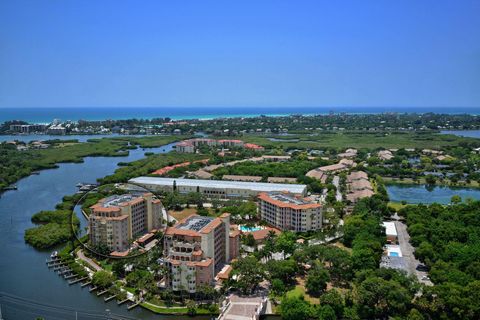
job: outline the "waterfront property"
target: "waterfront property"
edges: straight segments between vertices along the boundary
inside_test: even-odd
[[[271,192],[275,191],[282,192],[284,191],[296,194],[306,195],[307,190],[306,185],[298,184],[286,184],[234,181],[212,180],[175,178],[145,177],[139,177],[128,180],[131,183],[140,185],[152,191],[167,192],[171,192],[175,190],[183,195],[192,192],[199,192],[210,198],[245,198],[254,197],[263,192]]]
[[[458,195],[463,199],[467,199],[469,198],[479,200],[480,198],[480,189],[476,188],[459,187],[439,186],[413,185],[399,185],[387,185],[386,187],[390,200],[394,202],[399,202],[406,201],[407,203],[416,204],[420,203],[427,204],[434,203],[447,204],[451,202],[451,196]]]
[[[89,218],[89,237],[90,241],[93,246],[103,245],[108,247],[111,251],[120,252],[124,252],[128,251],[130,241],[136,238],[161,227],[161,221],[162,203],[153,194],[149,193],[139,195],[129,194],[119,195],[115,195],[102,199],[96,204],[90,207],[91,211]]]
[[[322,205],[311,200],[295,194],[278,192],[271,192],[269,193],[261,193],[259,196],[261,218],[269,224],[281,230],[289,230],[299,232],[303,232],[322,229],[323,209]]]
[[[195,292],[198,285],[213,285],[216,273],[219,273],[230,260],[237,257],[239,253],[239,232],[230,229],[230,214],[225,213],[216,218],[192,215],[178,222],[175,226],[167,228],[164,239],[164,253],[166,265],[168,272],[166,282],[166,286],[175,291],[186,290],[191,293]]]

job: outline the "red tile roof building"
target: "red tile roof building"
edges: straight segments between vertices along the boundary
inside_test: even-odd
[[[322,205],[313,201],[308,198],[304,198],[299,195],[288,193],[271,192],[269,193],[260,193],[258,197],[260,201],[260,211],[262,219],[272,226],[284,231],[289,230],[297,232],[304,232],[312,230],[318,230],[322,228],[323,216],[323,210]]]
[[[142,195],[125,194],[123,195],[116,195],[99,200],[98,203],[90,207],[91,211],[89,218],[89,237],[90,241],[93,246],[104,245],[113,251],[121,252],[129,250],[129,241],[161,227],[162,205],[160,201],[151,193],[146,193]]]
[[[192,215],[178,222],[175,226],[167,228],[164,238],[164,254],[166,258],[166,264],[169,271],[167,277],[167,286],[175,291],[185,290],[191,293],[195,292],[198,285],[212,285],[216,274],[223,268],[225,264],[238,255],[239,239],[239,234],[230,232],[230,214],[226,213],[216,218]]]

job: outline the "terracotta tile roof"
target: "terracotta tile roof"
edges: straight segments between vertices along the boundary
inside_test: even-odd
[[[152,233],[148,233],[144,235],[137,240],[137,242],[141,244],[148,241],[149,240],[156,235]]]
[[[351,172],[347,177],[347,181],[350,182],[355,180],[364,179],[368,179],[368,174],[362,171],[354,171],[356,172]]]
[[[223,175],[222,179],[224,180],[239,181],[245,181],[258,182],[262,180],[262,177],[260,176],[252,176],[234,175]]]
[[[231,237],[233,238],[238,236],[242,233],[238,230],[232,230],[231,232],[230,230],[229,237]]]
[[[277,235],[281,234],[281,231],[275,228],[267,227],[267,228],[256,231],[251,232],[256,242],[257,241],[266,239],[270,231],[274,231]]]
[[[319,208],[323,206],[322,205],[318,203],[295,204],[289,202],[285,202],[271,198],[268,193],[261,192],[258,196],[259,199],[274,205],[278,207],[286,208],[290,208],[298,210],[305,209]]]
[[[210,267],[208,266],[212,265],[213,261],[211,258],[207,258],[207,259],[200,261],[190,261],[186,263],[187,266],[204,267]]]
[[[319,167],[318,170],[325,172],[332,172],[346,169],[346,167],[344,164],[338,163],[336,164],[334,164],[326,166]]]
[[[206,226],[201,230],[200,229],[200,233],[205,234],[209,233],[223,223],[223,222],[220,218],[216,218]]]
[[[110,254],[111,256],[118,257],[124,257],[128,256],[129,252],[128,249],[127,251],[123,251],[121,252],[115,251]]]
[[[230,217],[230,213],[226,212],[222,213],[219,217],[221,218],[225,218]]]
[[[286,183],[284,182],[290,183],[294,183],[296,182],[296,178],[284,177],[268,177],[267,182],[274,183]]]
[[[225,265],[223,269],[217,274],[217,278],[219,279],[226,280],[230,277],[229,276],[233,269],[231,265]]]
[[[244,146],[245,148],[250,149],[259,149],[263,150],[264,148],[265,147],[256,144],[250,143],[245,143]]]

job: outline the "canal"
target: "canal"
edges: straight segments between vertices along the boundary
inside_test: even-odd
[[[80,182],[94,182],[98,179],[114,172],[118,162],[129,162],[143,158],[145,152],[163,153],[172,150],[173,143],[157,148],[130,150],[129,155],[124,157],[91,157],[85,158],[83,163],[70,163],[60,164],[58,169],[42,170],[39,175],[32,175],[17,182],[18,190],[5,192],[0,195],[0,291],[43,304],[49,304],[82,311],[76,315],[70,310],[60,315],[50,309],[43,306],[33,306],[27,301],[21,304],[0,299],[0,306],[2,310],[4,319],[34,319],[38,316],[42,316],[46,319],[98,319],[98,313],[105,315],[109,312],[134,318],[147,319],[167,319],[172,317],[155,315],[149,311],[139,307],[127,312],[126,305],[118,306],[114,300],[107,303],[79,285],[68,286],[67,282],[47,267],[45,262],[52,250],[44,251],[37,250],[26,244],[23,237],[25,229],[32,227],[31,216],[38,211],[54,209],[55,204],[61,201],[62,197],[77,192],[76,184]],[[87,311],[97,314],[88,316]]]

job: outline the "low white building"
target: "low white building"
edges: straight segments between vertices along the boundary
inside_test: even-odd
[[[307,190],[307,186],[302,184],[288,184],[272,183],[250,182],[215,180],[192,179],[176,178],[148,177],[138,177],[129,180],[130,183],[140,185],[152,191],[161,192],[172,192],[175,188],[179,193],[186,194],[192,192],[201,192],[206,196],[211,198],[215,197],[224,198],[246,198],[258,196],[261,192],[287,192],[302,195],[306,195]]]
[[[384,221],[382,224],[385,229],[386,234],[387,238],[387,241],[391,243],[396,243],[398,239],[398,236],[395,224],[394,222],[390,222]]]

